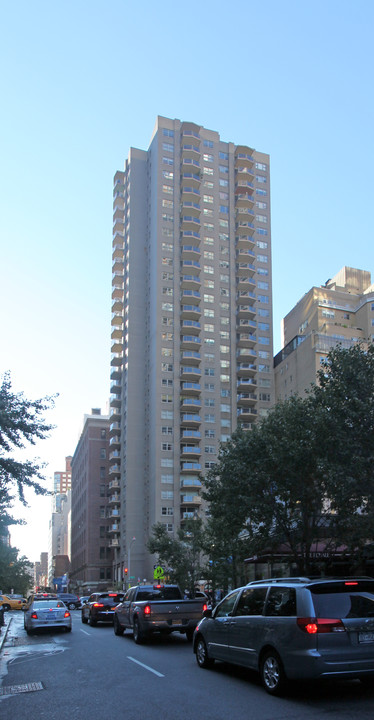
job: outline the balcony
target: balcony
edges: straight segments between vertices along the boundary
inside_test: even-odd
[[[122,352],[123,348],[122,338],[116,338],[112,340],[111,352],[116,354]]]
[[[197,430],[184,429],[181,434],[181,438],[185,438],[188,439],[188,438],[200,440],[201,438],[201,432]]]
[[[196,493],[196,489],[195,488],[201,488],[202,485],[200,479],[197,475],[188,475],[180,477],[180,487],[183,488],[194,488]]]
[[[181,146],[181,153],[182,157],[195,159],[199,160],[200,156],[200,143],[191,142],[183,141],[183,143]]]
[[[197,321],[197,320],[201,315],[201,311],[199,306],[197,305],[187,305],[187,304],[181,306],[181,318],[184,320],[192,320]]]
[[[244,304],[239,304],[237,308],[237,318],[240,319],[247,318],[251,318],[255,316],[256,314],[256,310],[254,305]]]
[[[257,327],[257,322],[253,320],[247,319],[240,319],[240,320],[237,324],[237,329],[240,330],[244,330],[244,332],[247,328],[252,329],[256,331]]]
[[[108,504],[111,505],[115,505],[120,504],[121,500],[121,497],[119,493],[116,493],[108,497]]]
[[[235,166],[243,164],[244,165],[248,164],[253,165],[254,163],[254,159],[253,152],[254,154],[254,149],[248,146],[243,146],[239,145],[236,147],[235,158]]]
[[[236,297],[237,302],[242,303],[246,300],[249,301],[254,301],[256,300],[256,296],[253,292],[245,290],[239,290]]]
[[[200,379],[201,377],[201,372],[200,368],[192,366],[181,366],[180,371],[180,376],[183,381],[187,382],[190,380],[195,381]]]
[[[121,369],[119,366],[115,365],[111,367],[111,369],[110,376],[111,380],[119,382],[121,380],[122,374]]]
[[[120,473],[121,469],[119,464],[116,464],[109,467],[109,475],[120,475]]]
[[[253,165],[247,161],[246,164],[240,165],[235,163],[235,179],[236,185],[240,187],[243,183],[254,182],[254,172]]]
[[[195,261],[199,258],[201,254],[199,246],[195,245],[182,245],[181,250],[181,254],[182,260],[190,260]]]
[[[117,382],[112,383],[110,387],[110,393],[114,395],[121,395],[122,389],[121,383],[117,381]]]
[[[254,192],[252,188],[249,188],[244,192],[241,191],[245,189],[239,187],[235,194],[235,208],[250,208],[254,207],[255,200],[255,196],[250,193]]]
[[[183,288],[181,294],[181,302],[188,301],[189,303],[199,305],[201,298],[201,294],[198,290]]]
[[[120,541],[118,537],[112,537],[114,538],[110,538],[109,543],[109,547],[111,548],[115,548],[119,547],[120,543]]]
[[[112,422],[110,425],[109,429],[110,435],[115,435],[119,432],[121,431],[121,426],[120,422]]]
[[[249,423],[254,421],[257,417],[257,410],[254,408],[249,407],[247,408],[242,407],[237,409],[237,418],[238,422],[242,422],[244,423],[249,422]]]
[[[251,406],[257,402],[257,394],[253,393],[247,393],[241,393],[237,395],[237,405],[241,407],[246,407],[251,405]]]
[[[181,493],[180,499],[181,505],[195,505],[200,506],[202,502],[202,498],[198,495],[188,494]]]
[[[201,281],[199,276],[197,275],[188,274],[184,275],[181,275],[180,279],[182,290],[187,289],[195,289],[201,287]]]
[[[183,332],[187,332],[195,334],[199,334],[201,329],[201,323],[195,320],[193,320],[183,319],[181,326],[181,331]]]
[[[117,523],[113,523],[113,524],[109,526],[108,531],[110,533],[119,533],[120,529],[120,525]]]
[[[192,458],[196,456],[199,457],[201,456],[201,451],[200,447],[192,445],[193,446],[182,446],[180,452],[180,456],[182,460],[187,458],[187,459],[192,457]]]
[[[120,435],[115,435],[111,437],[110,436],[109,444],[111,449],[118,448],[120,447],[121,443]]]
[[[185,185],[182,188],[181,193],[181,197],[182,203],[184,200],[188,200],[192,199],[195,200],[201,196],[200,190],[197,187]]]
[[[238,360],[244,362],[249,360],[253,360],[257,359],[257,354],[255,350],[251,347],[242,347],[237,350],[236,356]]]
[[[183,173],[181,174],[180,181],[182,192],[185,187],[190,187],[195,189],[199,189],[201,184],[201,173],[195,170],[191,170],[187,171],[183,167]]]
[[[257,380],[251,377],[242,377],[237,380],[237,387],[238,391],[244,391],[253,389],[257,389]]]
[[[117,213],[117,215],[114,219],[113,226],[113,235],[117,232],[121,234],[125,233],[124,232],[124,219],[123,212],[121,213]]]
[[[191,215],[196,218],[197,217],[199,219],[201,207],[200,209],[200,204],[194,200],[183,200],[181,204],[181,212],[182,214],[186,214],[187,216]]]
[[[186,472],[196,472],[196,471],[200,472],[201,470],[201,464],[196,462],[181,462],[181,471]]]
[[[252,251],[255,246],[255,240],[251,229],[249,235],[246,231],[241,234],[236,235],[236,245],[239,251],[248,249]]]
[[[119,477],[117,477],[110,481],[108,486],[110,490],[116,490],[120,489],[120,481]]]
[[[196,397],[182,397],[181,399],[180,406],[181,410],[189,410],[193,411],[196,410],[200,410],[201,406],[201,400]]]
[[[107,518],[113,520],[114,520],[114,522],[118,521],[118,520],[120,516],[120,511],[118,508],[112,507],[114,508],[109,508],[108,511]]]
[[[248,276],[253,277],[253,276],[256,271],[256,270],[255,266],[247,261],[248,262],[241,262],[236,264],[236,271],[237,275],[244,279],[245,276]]]
[[[120,410],[116,407],[115,407],[111,410],[110,415],[111,424],[116,423],[120,423],[121,418],[121,414]]]
[[[117,460],[120,462],[120,452],[117,450],[112,450],[109,454],[109,459],[110,461]]]
[[[257,366],[254,364],[250,362],[239,362],[237,365],[237,375],[241,377],[245,376],[249,376],[248,375],[253,377],[257,371]],[[238,380],[239,384],[240,380]]]
[[[201,419],[200,415],[193,413],[183,413],[180,418],[182,427],[196,427],[200,425],[201,423]]]
[[[238,347],[245,348],[254,347],[257,341],[256,336],[251,333],[248,332],[244,333],[238,333],[236,337],[237,345]]]
[[[184,335],[182,336],[181,337],[181,348],[182,350],[198,348],[201,346],[201,341],[200,337],[191,335]]]
[[[255,228],[254,224],[240,217],[236,219],[235,227],[235,231],[239,237],[246,236],[253,236],[255,232]]]
[[[184,395],[192,395],[199,396],[201,391],[201,386],[199,383],[193,382],[182,382],[181,385],[181,390]]]
[[[189,364],[194,364],[199,365],[201,360],[201,355],[199,352],[186,350],[188,351],[183,351],[181,354],[181,359],[183,362],[188,361]]]

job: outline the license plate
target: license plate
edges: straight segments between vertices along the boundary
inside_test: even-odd
[[[358,639],[359,643],[373,643],[374,641],[374,632],[359,632]]]
[[[172,620],[172,625],[179,625],[181,624],[179,620]]]

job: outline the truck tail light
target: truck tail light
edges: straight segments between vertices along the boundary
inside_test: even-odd
[[[144,608],[144,615],[149,616],[150,616],[151,612],[151,607],[148,605],[147,604]]]
[[[341,619],[327,618],[313,618],[308,617],[304,618],[297,618],[297,624],[301,630],[309,634],[317,634],[335,632],[345,632],[345,628],[343,623],[342,623]]]

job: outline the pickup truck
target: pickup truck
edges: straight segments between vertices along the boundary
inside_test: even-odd
[[[127,628],[132,630],[135,643],[139,644],[145,641],[153,633],[169,634],[175,631],[186,635],[188,640],[192,641],[194,630],[198,622],[202,618],[203,612],[207,607],[206,598],[184,599],[179,587],[175,585],[140,585],[128,590],[123,600],[114,610],[114,633],[121,636]]]

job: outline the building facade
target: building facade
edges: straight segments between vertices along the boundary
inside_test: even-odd
[[[85,415],[83,430],[72,459],[71,553],[70,587],[76,589],[83,594],[84,589],[88,592],[112,586],[112,552],[108,538],[109,527],[118,524],[118,516],[109,505],[108,488],[109,416],[101,415],[100,409],[93,409],[90,415]]]
[[[62,555],[70,557],[70,536],[71,480],[71,456],[65,456],[65,471],[54,471],[53,481],[52,510],[49,525],[48,564],[48,577],[49,585],[53,586],[53,579],[56,574],[56,557]]]
[[[296,393],[303,395],[312,383],[316,383],[316,375],[321,366],[321,362],[330,350],[338,344],[347,348],[359,341],[371,343],[374,339],[374,286],[371,282],[370,272],[344,266],[333,278],[328,280],[323,286],[311,288],[283,320],[283,349],[274,357],[275,389],[277,400],[282,400]]]
[[[269,156],[247,146],[222,141],[218,133],[193,123],[158,117],[148,151],[131,148],[123,170],[116,173],[114,180],[114,213],[113,236],[111,397],[109,474],[110,502],[121,518],[110,530],[115,576],[119,582],[127,565],[131,582],[153,577],[153,561],[145,548],[155,522],[163,522],[172,536],[187,518],[204,514],[199,477],[216,462],[220,442],[227,440],[239,422],[247,429],[274,404],[272,316],[272,289]]]

